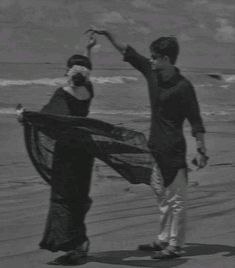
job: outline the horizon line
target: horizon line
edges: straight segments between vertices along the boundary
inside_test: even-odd
[[[235,74],[235,68],[213,67],[199,67],[183,66],[179,66],[180,69],[185,72],[196,72],[200,73],[204,70],[211,71],[209,70],[217,71],[219,74],[221,71],[226,72],[229,74]],[[14,65],[12,64],[21,65],[19,64],[31,65],[35,64],[36,65],[64,65],[64,62],[22,62],[4,61],[0,61],[0,66],[1,64],[5,64]],[[125,67],[118,65],[102,65],[101,63],[100,67],[96,67],[92,69],[95,70],[134,70],[134,68],[132,67]]]

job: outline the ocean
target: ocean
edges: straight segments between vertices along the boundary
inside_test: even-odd
[[[93,70],[91,78],[95,89],[95,97],[92,104],[90,112],[90,117],[105,119],[109,121],[109,118],[115,119],[115,123],[122,124],[128,117],[137,122],[148,120],[150,113],[148,95],[145,81],[141,74],[131,68],[124,68],[116,66],[108,68],[101,68]],[[56,89],[65,83],[65,67],[61,64],[25,63],[0,63],[0,116],[13,115],[15,112],[15,107],[19,102],[29,110],[37,110],[45,104]],[[235,113],[235,70],[192,69],[183,68],[182,74],[191,80],[195,88],[200,104],[202,115],[205,121],[233,121]],[[216,78],[208,75],[213,73]]]

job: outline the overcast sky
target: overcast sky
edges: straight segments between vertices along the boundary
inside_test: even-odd
[[[0,36],[1,40],[0,49],[0,60],[11,61],[32,61],[41,59],[58,62],[60,55],[66,55],[74,50],[79,49],[84,45],[81,36],[85,29],[92,25],[108,28],[118,34],[120,38],[136,47],[143,52],[147,53],[148,43],[161,35],[174,35],[178,37],[182,48],[183,57],[182,62],[187,65],[197,65],[210,63],[231,67],[235,66],[235,55],[233,47],[235,46],[235,2],[230,0],[145,0],[48,0],[0,0]],[[112,48],[102,40],[96,50],[101,53],[112,53]]]

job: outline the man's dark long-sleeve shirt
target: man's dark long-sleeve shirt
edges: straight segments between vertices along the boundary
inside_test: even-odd
[[[183,132],[183,123],[185,119],[188,119],[192,128],[192,135],[195,136],[197,132],[204,133],[205,131],[200,114],[199,107],[194,88],[190,82],[180,74],[180,72],[176,67],[174,76],[167,81],[163,81],[158,73],[151,68],[151,64],[149,60],[135,51],[132,47],[128,46],[124,54],[124,61],[128,62],[145,76],[148,86],[151,108],[151,123],[149,139],[149,146],[160,167],[164,178],[165,186],[168,186],[174,179],[178,169],[186,167],[186,144]]]

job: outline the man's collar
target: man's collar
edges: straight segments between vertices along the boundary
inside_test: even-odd
[[[174,86],[178,83],[180,76],[180,70],[176,67],[173,69],[175,70],[174,75],[169,78],[169,79],[164,81],[162,78],[160,73],[158,73],[158,77],[159,85],[160,86],[164,88],[169,88]]]

